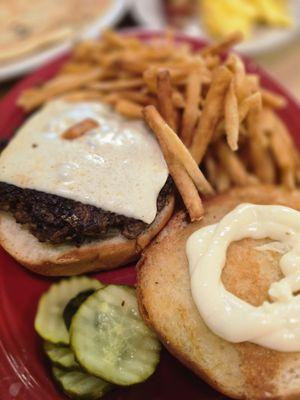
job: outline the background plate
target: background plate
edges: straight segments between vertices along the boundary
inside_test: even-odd
[[[262,28],[254,30],[251,38],[237,46],[237,50],[245,54],[252,55],[266,52],[286,44],[295,38],[299,34],[300,28],[300,0],[290,0],[290,6],[294,21],[294,26],[289,29],[271,28]],[[138,23],[144,27],[152,29],[164,29],[167,24],[164,15],[162,0],[132,0],[132,11],[134,16]],[[196,37],[201,37],[208,38],[208,34],[197,18],[191,20],[191,23],[185,28],[185,32]]]
[[[33,328],[33,322],[39,297],[55,279],[49,279],[30,273],[22,267],[0,248],[0,400],[55,400],[64,399],[64,395],[57,391],[49,374],[49,367],[41,352],[41,343]],[[155,374],[146,382],[127,389],[118,389],[105,396],[105,400],[180,400],[184,398],[202,400],[221,400],[226,398],[216,392],[185,368],[164,350],[159,367]],[[26,78],[13,88],[0,104],[0,137],[7,137],[12,134],[25,118],[24,114],[16,105],[16,100],[22,90],[48,79],[54,75],[65,59],[65,57],[55,61]],[[300,106],[284,89],[251,61],[246,59],[247,69],[260,75],[264,86],[286,96],[288,100],[288,107],[280,113],[300,146],[300,137],[298,133],[300,124]],[[114,283],[135,284],[135,270],[134,266],[124,268],[106,273],[94,274],[106,283]],[[146,40],[153,36],[159,36],[160,32],[136,31],[130,32]],[[199,40],[191,39],[181,35],[177,40],[187,40],[197,48],[201,47],[204,43]]]
[[[66,53],[71,47],[73,43],[79,40],[94,38],[98,36],[100,31],[113,25],[118,22],[127,10],[128,4],[128,0],[112,0],[112,5],[96,20],[91,23],[71,39],[62,43],[56,44],[44,50],[41,50],[33,54],[30,54],[26,57],[13,61],[10,63],[0,66],[0,82],[9,79],[25,74],[50,61],[64,53]]]

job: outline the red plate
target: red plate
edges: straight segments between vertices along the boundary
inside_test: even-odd
[[[40,341],[34,331],[33,322],[39,297],[53,281],[30,273],[21,266],[2,250],[0,251],[0,400],[56,400],[65,398],[54,385],[50,376],[47,363],[42,354],[40,347]],[[107,395],[104,399],[117,400],[173,400],[186,398],[193,399],[204,399],[219,400],[224,398],[195,376],[165,351],[163,351],[161,362],[157,371],[147,382],[127,389],[118,389]],[[48,79],[54,75],[63,62],[64,57],[42,68],[16,85],[0,103],[0,137],[9,137],[26,117],[16,105],[16,100],[22,90]],[[251,61],[246,60],[247,70],[259,74],[264,86],[287,97],[289,106],[280,113],[287,124],[298,145],[300,145],[300,135],[296,134],[300,126],[300,105],[284,89]],[[133,266],[95,275],[106,283],[118,283],[133,284],[135,280],[135,270]],[[179,36],[178,40],[188,40],[196,49],[203,45],[202,41]],[[148,39],[158,33],[136,31],[135,34],[144,39]]]

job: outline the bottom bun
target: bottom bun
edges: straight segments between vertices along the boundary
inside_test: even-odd
[[[272,350],[247,342],[236,344],[228,342],[217,336],[205,325],[192,299],[190,288],[190,279],[185,248],[187,238],[201,227],[218,222],[222,217],[239,204],[247,202],[259,204],[281,204],[300,210],[300,191],[290,192],[273,187],[259,186],[258,187],[234,189],[225,194],[219,195],[204,203],[205,215],[201,222],[190,223],[185,213],[181,212],[174,216],[155,241],[147,248],[138,265],[138,282],[137,291],[140,311],[144,319],[157,334],[171,353],[217,390],[233,398],[242,399],[300,399],[300,352],[286,353]],[[270,251],[258,251],[257,245],[268,241],[264,239],[259,241],[251,239],[244,239],[231,244],[228,250],[226,264],[222,274],[223,285],[233,294],[255,306],[262,304],[268,297],[268,290],[271,283],[283,278],[278,263],[281,254]]]
[[[17,223],[9,213],[0,212],[0,244],[7,252],[21,264],[32,271],[43,275],[54,276],[64,276],[75,275],[94,271],[107,270],[121,266],[136,260],[142,251],[159,232],[169,220],[174,210],[174,198],[171,194],[167,200],[166,204],[156,217],[154,221],[146,231],[139,235],[136,239],[130,240],[120,235],[104,240],[96,240],[78,247],[71,245],[55,245],[42,243],[23,226]]]

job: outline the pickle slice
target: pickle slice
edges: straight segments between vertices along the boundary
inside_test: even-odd
[[[52,370],[53,376],[54,378],[65,393],[66,394],[73,399],[94,400],[99,399],[113,387],[110,383],[106,382],[101,379],[92,376],[84,372],[80,371],[66,371],[62,369],[57,367],[53,367]]]
[[[69,344],[69,333],[65,325],[63,318],[63,312],[66,305],[69,301],[81,291],[89,289],[98,289],[104,287],[98,280],[89,278],[84,276],[82,277],[74,277],[62,280],[55,284],[51,285],[48,291],[41,296],[38,306],[38,308],[35,320],[35,329],[40,336],[45,340],[54,343]]]
[[[89,296],[95,292],[95,289],[88,289],[83,291],[82,291],[69,301],[65,307],[63,313],[63,318],[66,326],[69,331],[71,323],[71,322],[74,315],[80,306]]]
[[[115,384],[127,386],[144,381],[154,372],[159,360],[160,344],[155,335],[144,323],[139,314],[136,297],[134,289],[126,286],[109,285],[91,295],[80,307],[72,319],[70,330],[70,342],[76,358],[85,370],[93,375]]]
[[[76,362],[73,351],[71,350],[69,346],[58,344],[54,344],[50,342],[44,342],[44,350],[47,356],[50,360],[52,364],[53,365],[68,370],[75,370],[80,368],[79,364]]]

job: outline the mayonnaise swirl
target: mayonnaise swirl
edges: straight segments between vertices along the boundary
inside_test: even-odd
[[[241,204],[228,214],[217,224],[204,227],[192,234],[187,241],[186,249],[189,262],[192,296],[201,316],[208,327],[217,335],[230,342],[237,343],[247,341],[275,350],[288,352],[293,351],[300,351],[300,295],[295,294],[300,288],[300,212],[284,206],[266,205]],[[281,250],[282,256],[279,262],[279,266],[284,276],[280,281],[271,284],[268,293],[271,301],[266,301],[260,306],[256,307],[240,299],[225,289],[221,279],[222,270],[225,264],[227,249],[231,242],[240,240],[247,237],[256,239],[269,238],[282,243]]]

